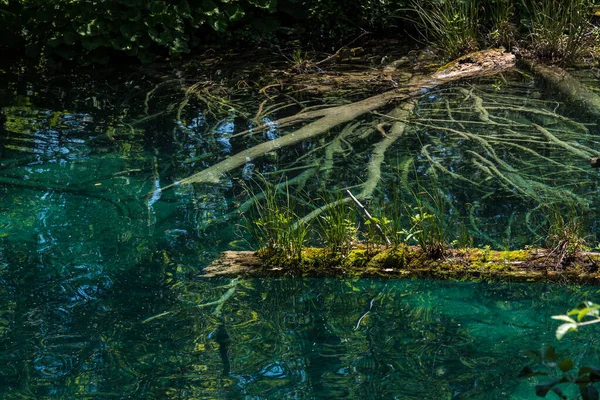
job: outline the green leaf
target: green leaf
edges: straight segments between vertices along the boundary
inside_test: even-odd
[[[592,308],[587,308],[580,311],[577,317],[579,322],[580,321],[586,317],[598,317],[598,309]]]
[[[559,380],[555,380],[553,381],[545,382],[541,384],[535,386],[536,395],[539,397],[545,397],[550,390],[557,384],[559,383]]]
[[[80,25],[76,30],[79,35],[83,36],[87,36],[92,35],[93,30],[97,21],[93,20],[89,22],[90,23]]]
[[[547,348],[544,354],[544,359],[545,361],[554,362],[560,358],[562,356],[561,355],[556,353],[554,347],[551,346]]]
[[[562,399],[567,399],[567,396],[564,395],[562,391],[559,387],[553,387],[552,390],[554,392]]]
[[[133,38],[138,31],[138,27],[134,24],[129,24],[125,23],[120,25],[119,29],[122,35],[126,38],[130,40]]]
[[[580,309],[597,307],[599,306],[597,305],[592,302],[588,300],[584,301],[583,301],[577,305],[577,309]]]
[[[219,14],[219,9],[217,5],[211,0],[204,0],[202,4],[202,8],[200,12],[208,16],[211,16],[215,14]]]
[[[189,49],[186,41],[181,38],[175,38],[172,43],[169,47],[170,52],[175,54],[180,53],[189,53]]]
[[[233,22],[239,20],[245,16],[245,13],[243,9],[238,5],[228,5],[226,8],[226,12],[228,15],[229,20]]]
[[[65,32],[63,36],[63,41],[64,39],[65,44],[69,45],[73,45],[76,41],[77,40],[77,36],[75,32]]]
[[[573,319],[566,315],[556,315],[551,317],[553,319],[565,322],[576,324],[576,321]]]
[[[84,36],[81,41],[84,48],[88,50],[92,50],[97,48],[101,46],[103,42],[101,38],[97,37],[89,36]]]
[[[225,32],[227,25],[226,21],[222,19],[217,19],[212,21],[211,20],[211,25],[214,30],[218,32]]]
[[[181,16],[184,17],[189,17],[191,12],[190,6],[186,0],[181,0],[175,7],[176,12]]]
[[[564,358],[559,364],[558,362],[558,367],[560,368],[562,372],[566,372],[570,370],[574,367],[574,363],[571,359],[567,358]]]
[[[517,377],[517,379],[523,379],[532,377],[537,376],[547,376],[548,374],[544,372],[539,371],[535,371],[529,367],[524,367],[519,373]]]
[[[567,323],[559,326],[556,331],[556,339],[561,340],[568,332],[577,330],[577,324],[575,323]]]
[[[528,350],[524,352],[527,356],[532,358],[536,361],[542,361],[542,352],[537,350]]]
[[[599,398],[599,393],[597,389],[593,386],[588,386],[580,389],[580,393],[583,400],[598,400]]]
[[[597,367],[584,366],[579,369],[578,373],[578,377],[588,376],[588,381],[591,381],[596,382],[600,381],[600,369],[596,368]]]

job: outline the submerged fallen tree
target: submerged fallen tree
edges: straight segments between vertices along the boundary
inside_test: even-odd
[[[280,126],[290,126],[309,121],[313,121],[277,139],[262,143],[231,156],[222,161],[186,178],[180,180],[163,188],[165,190],[177,185],[181,185],[197,183],[217,183],[227,173],[270,152],[305,141],[326,133],[331,129],[355,119],[365,114],[382,108],[394,102],[405,102],[439,85],[465,78],[472,78],[492,75],[513,68],[515,64],[515,58],[513,54],[507,53],[502,49],[493,49],[470,54],[458,59],[441,70],[429,76],[413,76],[405,86],[349,104],[301,113],[275,121],[271,125]],[[261,127],[255,130],[260,131]]]
[[[514,57],[497,49],[466,56],[430,75],[412,76],[397,88],[348,104],[339,104],[356,95],[307,100],[290,82],[266,86],[258,92],[266,97],[253,118],[236,121],[237,128],[227,137],[239,150],[207,165],[203,162],[205,169],[156,191],[179,185],[200,184],[183,190],[198,191],[199,198],[207,191],[224,189],[239,183],[228,179],[242,173],[243,183],[259,173],[267,177],[263,182],[297,205],[299,223],[305,223],[341,203],[348,203],[351,198],[339,195],[349,189],[358,200],[373,198],[373,203],[389,201],[399,192],[396,204],[406,206],[424,192],[452,191],[456,197],[464,194],[468,207],[459,210],[448,195],[443,197],[450,214],[462,217],[468,233],[498,249],[506,245],[484,233],[489,216],[479,199],[508,199],[526,203],[523,221],[517,221],[518,210],[507,216],[507,241],[517,224],[520,231],[529,230],[537,239],[544,220],[542,205],[568,206],[587,211],[590,197],[575,188],[588,183],[585,167],[596,152],[590,145],[593,134],[585,124],[560,114],[562,102],[541,98],[540,93],[532,90],[530,81],[523,85],[501,75],[492,78],[444,85],[462,78],[476,78],[510,70],[514,64]],[[239,197],[244,201],[224,218],[237,218],[263,199],[262,189],[250,188]],[[277,119],[273,117],[280,109],[290,106],[301,109],[298,113]],[[400,226],[405,216],[382,212]],[[266,155],[264,163],[255,160]],[[305,85],[310,86],[313,82],[307,78]],[[216,189],[209,186],[221,183]],[[207,126],[211,135],[214,128]]]
[[[520,62],[540,77],[561,94],[566,101],[573,104],[591,116],[596,118],[600,117],[600,96],[589,89],[565,70],[557,66],[549,66],[532,59],[524,58]]]
[[[364,247],[356,247],[343,257],[339,254],[332,254],[329,249],[313,248],[304,248],[299,259],[275,255],[267,255],[263,252],[241,251],[225,251],[220,258],[204,269],[202,276],[206,278],[227,277],[279,277],[286,276],[305,277],[402,278],[451,279],[466,280],[498,280],[518,282],[565,282],[587,284],[600,284],[600,273],[597,268],[600,261],[600,253],[581,252],[570,258],[567,263],[560,253],[544,249],[501,251],[471,248],[449,250],[443,258],[431,259],[417,246],[400,246],[369,250]]]

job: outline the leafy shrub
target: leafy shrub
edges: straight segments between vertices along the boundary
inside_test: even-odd
[[[587,45],[586,38],[589,31],[593,1],[589,0],[524,0],[527,18],[524,22],[529,31],[529,38],[532,49],[538,57],[555,61],[570,61],[579,56]]]
[[[311,0],[301,2],[306,10],[307,21],[310,28],[306,30],[310,35],[324,38],[328,40],[342,39],[357,35],[362,31],[379,32],[389,31],[394,22],[392,16],[397,9],[405,6],[405,1],[395,0]]]
[[[160,0],[59,0],[55,1],[37,0],[18,0],[10,11],[21,23],[22,28],[19,35],[23,38],[28,56],[46,58],[58,57],[69,60],[76,60],[83,64],[98,63],[108,63],[110,55],[116,51],[131,56],[136,56],[144,62],[152,61],[157,54],[175,56],[189,52],[191,43],[201,41],[200,37],[212,33],[225,34],[230,26],[243,19],[249,13],[267,13],[275,10],[276,0],[178,0],[174,1]]]

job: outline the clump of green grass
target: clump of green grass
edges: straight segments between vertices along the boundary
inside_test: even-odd
[[[515,8],[513,2],[506,0],[487,0],[482,7],[483,13],[483,28],[486,32],[484,37],[486,44],[496,47],[502,46],[510,50],[516,42],[518,34],[514,20]],[[482,25],[481,20],[477,25]]]
[[[574,206],[569,206],[566,212],[556,205],[550,205],[547,209],[548,232],[546,240],[546,244],[551,253],[558,258],[557,266],[563,266],[575,260],[578,254],[583,251],[588,249],[587,242],[583,234],[583,212],[578,211]]]
[[[339,196],[333,201],[327,202],[326,208],[323,214],[319,217],[318,221],[320,228],[321,239],[328,248],[332,254],[339,254],[346,257],[355,242],[356,244],[358,230],[355,221],[355,211]]]
[[[411,9],[415,15],[411,20],[421,31],[428,44],[444,54],[450,59],[454,58],[477,49],[479,14],[479,5],[477,0],[444,0],[440,1],[432,0],[424,1],[414,0],[411,4]]]
[[[301,220],[295,211],[295,206],[286,184],[281,192],[273,185],[263,179],[261,183],[261,199],[256,200],[246,219],[246,227],[261,249],[274,256],[282,256],[288,259],[294,259],[301,260],[301,255],[309,230],[309,224]],[[249,195],[254,197],[254,193],[247,189]]]
[[[412,214],[410,218],[412,226],[407,233],[407,239],[414,238],[423,252],[431,259],[438,259],[443,257],[447,248],[447,233],[443,219],[441,209],[435,206],[435,210],[421,202],[412,207]]]
[[[527,11],[528,18],[525,22],[529,31],[529,37],[530,47],[537,57],[555,62],[560,61],[568,62],[578,58],[588,46],[587,37],[590,31],[590,23],[592,12],[593,1],[589,0],[522,0]]]

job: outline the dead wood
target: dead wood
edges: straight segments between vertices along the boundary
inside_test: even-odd
[[[589,115],[597,118],[600,117],[600,96],[589,89],[565,70],[559,67],[546,65],[538,61],[531,59],[522,59],[521,62],[529,69],[544,80],[553,88],[559,91],[566,101],[581,109]]]
[[[396,89],[349,104],[316,111],[312,113],[299,114],[296,121],[294,117],[286,118],[285,124],[291,124],[295,122],[305,121],[313,117],[317,119],[277,139],[262,143],[234,155],[189,177],[183,179],[162,189],[165,190],[177,185],[197,183],[218,183],[222,176],[235,169],[270,152],[302,142],[323,134],[334,128],[387,105],[393,102],[402,102],[418,96],[430,89],[439,85],[460,79],[485,76],[503,71],[513,67],[515,63],[514,55],[495,49],[475,53],[471,58],[463,58],[430,76],[422,77],[413,77],[404,87]],[[284,121],[275,121],[275,125],[279,125]]]
[[[243,277],[256,278],[290,276],[317,277],[336,277],[345,276],[366,278],[370,277],[400,279],[416,278],[474,280],[496,280],[516,282],[550,282],[600,284],[600,276],[597,265],[600,260],[600,253],[581,252],[565,268],[556,268],[556,255],[545,249],[538,249],[507,251],[497,251],[471,248],[450,250],[445,258],[437,260],[428,259],[417,247],[398,247],[379,250],[368,258],[364,249],[356,248],[351,250],[352,256],[342,260],[336,258],[326,249],[307,248],[303,250],[303,260],[293,265],[282,263],[278,264],[278,257],[262,258],[258,253],[250,251],[227,251],[217,260],[204,269],[202,277],[206,278],[225,277]]]

